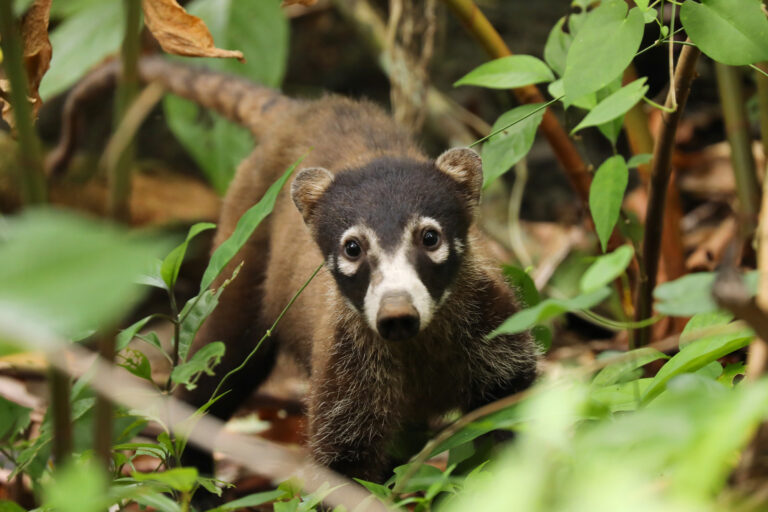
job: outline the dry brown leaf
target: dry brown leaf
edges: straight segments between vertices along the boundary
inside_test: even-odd
[[[205,24],[201,19],[188,13],[174,0],[142,0],[145,23],[165,52],[173,54],[187,56],[236,58],[242,61],[244,55],[239,51],[227,50],[216,48],[214,44],[213,38]]]
[[[21,25],[21,34],[23,41],[23,58],[28,84],[29,100],[32,105],[32,113],[35,118],[42,104],[42,100],[38,92],[41,80],[48,69],[52,54],[52,49],[48,36],[49,14],[52,0],[35,0],[23,18]],[[4,80],[0,84],[0,94],[4,99],[2,110],[2,117],[13,127],[14,122],[10,104],[7,100],[7,94],[10,88],[8,82]]]
[[[295,5],[311,6],[317,3],[317,0],[283,0],[281,6],[284,7]]]

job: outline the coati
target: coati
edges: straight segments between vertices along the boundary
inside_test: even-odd
[[[528,333],[486,339],[486,335],[517,310],[515,298],[495,263],[489,259],[475,221],[482,183],[481,159],[471,148],[450,149],[432,161],[383,110],[369,102],[331,95],[313,101],[295,100],[238,78],[187,67],[157,58],[143,58],[138,66],[142,80],[160,82],[171,92],[215,110],[249,128],[260,143],[241,164],[225,197],[214,248],[230,236],[240,217],[290,165],[305,156],[289,189],[282,190],[272,214],[262,223],[214,286],[222,283],[242,261],[242,271],[221,296],[220,303],[195,340],[193,350],[209,342],[223,339],[228,348],[215,377],[205,377],[184,398],[199,407],[208,400],[220,376],[242,362],[296,291],[322,262],[324,266],[248,365],[229,382],[230,393],[209,410],[226,419],[268,375],[280,350],[293,356],[310,377],[308,405],[310,447],[315,460],[350,476],[379,481],[389,464],[387,445],[402,426],[425,422],[452,409],[469,410],[529,386],[536,376],[537,350]],[[99,72],[114,79],[119,63]]]

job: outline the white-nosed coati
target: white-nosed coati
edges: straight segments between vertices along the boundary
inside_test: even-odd
[[[140,75],[144,81],[158,81],[174,93],[209,107],[250,128],[260,142],[252,154],[241,164],[224,200],[215,246],[229,237],[240,217],[290,165],[306,155],[290,189],[283,190],[271,215],[264,221],[219,279],[218,285],[243,261],[241,273],[221,295],[220,303],[195,340],[195,349],[216,339],[226,341],[227,351],[215,377],[204,377],[185,398],[197,406],[207,402],[220,376],[242,362],[282,309],[322,261],[326,265],[299,298],[249,364],[230,381],[231,393],[211,407],[211,413],[226,419],[269,374],[278,351],[288,351],[310,375],[308,403],[311,451],[318,461],[348,475],[375,480],[381,478],[388,462],[387,444],[402,425],[423,423],[455,408],[467,410],[528,387],[536,376],[537,349],[528,333],[486,339],[486,335],[517,310],[516,302],[495,262],[489,260],[474,221],[483,183],[480,157],[470,149],[452,149],[431,161],[385,112],[371,103],[330,95],[314,101],[295,100],[243,80],[167,62],[157,57],[140,61]],[[114,77],[115,69],[101,72]]]

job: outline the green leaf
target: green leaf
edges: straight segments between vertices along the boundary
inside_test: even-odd
[[[554,75],[547,65],[538,58],[527,55],[512,55],[499,58],[483,64],[479,66],[454,83],[454,86],[472,85],[496,89],[511,89],[542,82],[549,82],[555,79]]]
[[[231,260],[245,244],[262,220],[273,210],[278,194],[296,167],[304,157],[288,168],[281,178],[271,185],[260,201],[245,212],[239,220],[232,235],[215,250],[205,271],[201,283],[200,292],[206,291],[213,282]]]
[[[196,468],[190,467],[168,469],[164,472],[144,473],[133,472],[131,475],[136,481],[143,482],[155,482],[163,484],[171,489],[183,492],[190,492],[194,487],[198,477],[198,472]]]
[[[567,18],[564,17],[559,19],[550,32],[544,50],[544,58],[546,62],[558,75],[562,76],[565,70],[567,53],[573,38],[573,36],[562,29]]]
[[[501,132],[489,138],[483,145],[482,151],[484,188],[506,172],[529,152],[533,144],[537,128],[542,121],[545,109],[541,109],[541,104],[527,104],[515,108],[501,115],[493,125],[492,132],[504,129]]]
[[[640,154],[634,155],[629,159],[627,165],[630,169],[639,167],[640,165],[644,165],[649,163],[652,161],[653,155],[649,153],[644,153]]]
[[[183,261],[190,241],[201,232],[215,228],[215,224],[207,222],[193,224],[190,228],[185,241],[171,251],[162,262],[160,274],[168,289],[172,290],[177,280],[181,265]]]
[[[67,465],[58,469],[51,480],[44,487],[44,506],[59,512],[100,512],[108,508],[111,501],[108,492],[108,483],[105,472],[94,464],[76,463],[72,462]]]
[[[286,493],[282,490],[274,490],[251,494],[209,510],[206,512],[223,512],[242,509],[248,507],[255,507],[285,497]]]
[[[689,0],[683,3],[680,13],[680,18],[689,37],[707,56],[721,63],[738,66],[768,60],[768,20],[762,9],[760,0],[702,0],[701,4]]]
[[[219,364],[225,351],[225,347],[224,343],[217,341],[206,345],[194,353],[190,360],[175,367],[171,374],[171,379],[174,383],[185,385],[188,390],[195,390],[197,379],[204,373],[210,376],[214,375],[213,368]]]
[[[207,68],[227,73],[243,76],[257,83],[272,87],[278,87],[285,72],[288,53],[288,23],[276,1],[194,0],[186,6],[187,10],[205,21],[218,47],[243,50],[246,58],[244,63],[229,59],[195,59],[203,62]],[[191,102],[174,97],[165,98],[164,106],[171,130],[200,166],[208,179],[220,195],[225,192],[237,166],[253,148],[254,143],[250,132],[225,120],[216,114],[207,113],[200,115],[200,107]]]
[[[565,93],[570,100],[577,99],[604,87],[621,75],[632,60],[641,42],[644,29],[643,13],[637,8],[632,8],[627,16],[627,4],[621,0],[609,0],[603,2],[596,8],[588,13],[584,25],[580,27],[569,49],[563,78]]]
[[[639,408],[642,395],[651,383],[652,378],[643,378],[621,383],[598,387],[591,392],[589,396],[592,401],[599,403],[612,412],[629,411],[633,411]]]
[[[115,346],[115,351],[119,352],[126,348],[130,342],[137,334],[154,316],[150,315],[139,320],[127,328],[122,330],[116,337]]]
[[[4,500],[0,500],[0,512],[26,512],[25,509],[20,506],[16,503],[11,501]]]
[[[597,105],[596,93],[593,92],[575,100],[572,100],[565,95],[562,78],[548,84],[548,93],[554,98],[561,98],[564,108],[567,109],[572,106],[589,111]]]
[[[241,263],[235,270],[230,278],[224,282],[216,289],[209,289],[205,291],[200,295],[192,298],[186,303],[180,314],[181,322],[178,344],[179,343],[178,353],[181,361],[185,361],[187,357],[190,347],[196,335],[203,323],[212,313],[218,305],[219,298],[227,286],[236,278],[243,263]]]
[[[500,335],[523,332],[531,327],[544,321],[567,312],[588,309],[600,303],[610,295],[610,289],[606,287],[601,289],[569,299],[546,299],[534,307],[520,311],[510,317],[487,336],[493,338]]]
[[[30,415],[31,409],[17,404],[6,399],[0,395],[0,442],[13,440],[15,436],[27,428],[30,422]]]
[[[597,257],[594,263],[587,269],[582,278],[580,284],[581,293],[588,293],[597,289],[601,288],[612,281],[623,273],[631,261],[634,255],[634,249],[628,245],[623,245],[613,252]]]
[[[716,277],[715,273],[704,272],[689,274],[673,281],[660,284],[655,289],[653,295],[657,301],[655,308],[658,312],[666,315],[686,317],[700,313],[717,311],[719,309],[711,294],[711,289]],[[743,277],[748,290],[752,297],[756,294],[758,277],[757,271],[746,273]]]
[[[661,368],[644,394],[642,401],[645,405],[652,400],[664,390],[670,379],[680,374],[694,372],[720,358],[748,345],[754,337],[753,330],[745,328],[731,333],[709,336],[686,345]]]
[[[51,45],[54,49],[49,68],[42,80],[39,91],[45,102],[55,95],[66,90],[79,80],[88,70],[103,60],[107,56],[117,51],[123,38],[123,14],[122,3],[113,1],[99,2],[81,2],[69,12],[69,16],[52,30],[50,36]],[[66,5],[70,0],[66,2],[54,2],[53,5],[58,4]]]
[[[45,326],[65,336],[114,323],[141,298],[144,289],[133,282],[155,255],[166,250],[168,243],[159,239],[137,236],[117,227],[79,217],[67,212],[51,209],[28,210],[18,217],[7,217],[7,239],[0,247],[0,314],[23,318],[27,321]]]
[[[613,385],[621,382],[625,376],[629,374],[634,370],[654,361],[661,359],[669,359],[669,356],[652,347],[643,347],[628,352],[624,355],[626,359],[609,365],[603,368],[595,377],[592,381],[592,385],[601,386]]]
[[[151,372],[151,366],[147,357],[140,351],[130,348],[124,348],[121,352],[117,354],[117,365],[125,369],[134,375],[153,383]]]
[[[521,268],[511,265],[503,265],[502,270],[505,277],[513,289],[522,307],[528,308],[537,305],[541,300],[540,294],[533,280],[527,272]]]
[[[597,170],[590,188],[589,203],[590,209],[603,252],[605,251],[609,238],[618,219],[628,181],[628,169],[626,163],[621,155],[615,155],[604,162]]]
[[[732,387],[734,384],[734,379],[739,375],[745,375],[746,371],[746,365],[742,362],[737,363],[733,363],[729,364],[724,367],[723,372],[717,379],[720,383],[728,387]]]
[[[681,334],[681,338],[679,347],[682,348],[696,340],[692,338],[685,342],[684,339],[695,335],[697,331],[701,331],[708,328],[722,325],[726,325],[733,320],[733,313],[722,311],[715,311],[695,314],[686,324]]]
[[[639,101],[640,101],[647,91],[648,87],[645,83],[647,79],[643,77],[628,84],[601,101],[597,104],[571,132],[572,134],[586,127],[600,125],[620,117],[633,107]]]

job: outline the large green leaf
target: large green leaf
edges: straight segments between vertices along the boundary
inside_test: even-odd
[[[692,316],[698,313],[712,312],[719,309],[712,296],[712,287],[716,277],[715,273],[705,272],[689,274],[673,281],[660,284],[655,288],[653,295],[656,300],[655,309],[660,313],[672,316]],[[756,294],[758,275],[755,271],[747,273],[743,276],[747,289],[752,296]]]
[[[762,2],[758,0],[702,0],[701,3],[687,1],[683,3],[680,13],[680,18],[690,39],[707,55],[717,61],[731,65],[745,65],[768,60],[768,20],[762,9]]]
[[[107,509],[111,503],[108,491],[108,483],[105,471],[94,464],[88,463],[77,463],[71,462],[66,466],[58,468],[53,477],[44,484],[44,508],[64,512],[97,512]]]
[[[194,0],[185,7],[190,13],[200,17],[205,21],[218,47],[242,50],[246,59],[244,63],[231,59],[201,59],[208,68],[228,73],[240,75],[265,86],[276,87],[280,85],[286,66],[288,51],[288,23],[281,11],[279,2],[255,0]],[[221,194],[225,192],[237,166],[253,147],[253,139],[248,131],[227,121],[214,113],[206,113],[201,117],[198,106],[186,100],[169,96],[164,103],[169,125],[176,136],[198,163],[216,190]]]
[[[14,437],[28,427],[30,421],[30,415],[31,409],[17,404],[6,399],[0,396],[0,441],[6,441],[16,438]]]
[[[592,382],[595,386],[605,386],[615,384],[621,382],[623,378],[634,370],[654,361],[661,359],[669,359],[669,356],[652,347],[643,347],[623,354],[622,361],[610,364],[602,369],[595,377]]]
[[[49,69],[42,80],[39,91],[43,99],[47,100],[70,87],[90,69],[109,55],[117,51],[123,38],[123,3],[115,1],[95,1],[74,3],[69,0],[64,2],[53,2],[52,6],[72,4],[65,12],[67,17],[51,31],[50,37],[53,53]]]
[[[597,170],[590,188],[589,199],[590,210],[603,251],[605,251],[609,238],[618,219],[628,181],[628,169],[624,158],[620,155],[615,155],[604,162]]]
[[[135,284],[135,280],[156,255],[165,252],[169,244],[159,239],[133,235],[119,228],[52,209],[28,211],[19,217],[7,219],[8,229],[5,243],[0,246],[0,312],[41,324],[66,336],[104,325],[115,324],[143,294],[143,287]]]
[[[575,100],[604,87],[621,75],[632,60],[641,42],[644,29],[643,13],[637,8],[632,8],[627,16],[627,4],[622,0],[607,0],[586,15],[587,19],[579,29],[569,49],[563,78],[565,94],[570,100]]]
[[[581,279],[580,286],[582,293],[589,293],[606,285],[622,274],[632,260],[634,253],[633,247],[627,245],[623,245],[611,253],[600,256],[594,262],[587,270]]]
[[[547,63],[558,75],[562,76],[565,70],[567,53],[573,38],[573,36],[562,29],[567,18],[563,17],[555,25],[550,32],[544,50],[544,58]]]
[[[194,488],[198,475],[197,469],[190,467],[184,467],[169,469],[163,472],[145,473],[132,472],[132,476],[136,481],[143,482],[156,482],[164,485],[174,490],[185,492],[189,492]]]
[[[457,81],[453,86],[468,85],[473,85],[496,89],[503,89],[516,88],[537,83],[553,81],[555,77],[552,72],[546,64],[537,58],[526,55],[511,55],[490,61],[479,66]]]
[[[643,396],[642,403],[648,403],[661,393],[665,388],[670,379],[680,374],[694,372],[720,358],[748,345],[755,335],[751,329],[745,328],[731,333],[708,336],[684,346],[679,353],[672,357],[659,371]]]
[[[201,293],[209,287],[230,261],[244,245],[261,222],[273,210],[278,194],[301,160],[299,160],[286,170],[282,177],[272,184],[258,203],[247,210],[239,220],[232,235],[214,251],[201,281]]]
[[[542,104],[527,104],[515,108],[501,115],[493,125],[492,132],[505,129],[499,133],[489,138],[484,144],[482,150],[482,155],[484,175],[484,186],[486,186],[505,173],[528,153],[532,147],[537,129],[543,118],[545,110],[541,108]]]
[[[221,342],[213,342],[206,345],[194,353],[190,360],[175,367],[171,374],[171,380],[178,384],[184,385],[189,390],[195,389],[197,379],[204,373],[210,376],[214,375],[213,368],[218,365],[225,352],[225,345]]]
[[[601,289],[569,299],[546,299],[535,306],[518,312],[510,317],[487,336],[493,338],[500,335],[517,333],[522,332],[539,323],[567,312],[587,309],[600,303],[610,295],[610,289],[606,287]]]
[[[620,117],[633,107],[644,96],[648,89],[645,76],[628,84],[599,102],[572,131],[573,133],[589,126],[597,126]]]

